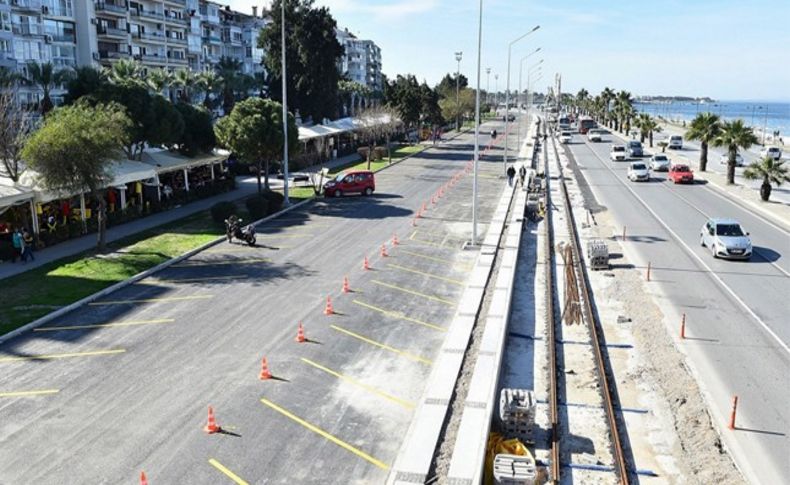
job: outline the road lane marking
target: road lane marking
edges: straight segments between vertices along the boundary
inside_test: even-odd
[[[436,262],[444,263],[449,265],[462,264],[462,262],[430,256],[415,252],[403,249],[399,249],[397,253],[407,254],[416,257]],[[464,267],[468,267],[470,265],[463,265]]]
[[[17,397],[24,397],[44,395],[50,395],[58,393],[61,390],[55,389],[50,389],[46,390],[19,391],[0,392],[0,398]]]
[[[432,365],[432,361],[428,359],[390,346],[376,341],[351,331],[335,325],[330,325],[331,328],[335,330],[357,339],[380,348],[402,356],[408,359],[428,365]]]
[[[153,298],[145,299],[138,299],[120,300],[110,301],[92,302],[88,304],[91,306],[116,305],[124,304],[143,303],[165,302],[174,301],[194,300],[201,299],[209,299],[214,297],[214,295],[192,295],[194,296],[176,297]]]
[[[342,374],[305,358],[300,358],[303,362],[320,370],[347,382],[359,387],[408,409],[413,409],[415,404],[406,400],[394,396],[369,385],[363,383],[351,377]]]
[[[450,306],[454,306],[455,302],[445,299],[434,296],[429,295],[412,290],[387,283],[377,280],[371,280],[372,283],[392,289],[424,298],[430,300],[439,302]]]
[[[117,354],[126,352],[126,349],[111,349],[109,350],[103,350],[79,352],[52,354],[47,354],[27,356],[0,357],[0,363],[8,362],[39,360],[51,360],[78,357],[82,357],[108,355]]]
[[[267,406],[322,437],[356,455],[383,470],[389,470],[390,466],[353,446],[310,423],[295,415],[265,398],[261,398],[261,402]]]
[[[439,331],[444,332],[448,331],[444,327],[434,324],[426,322],[407,316],[402,313],[381,308],[359,300],[354,299],[353,303],[383,314],[391,317],[407,321],[427,327]]]
[[[256,258],[254,259],[223,260],[221,261],[200,261],[185,263],[181,263],[172,265],[171,267],[178,268],[182,268],[206,266],[226,265],[235,264],[252,264],[264,262],[273,262],[268,258]]]
[[[216,460],[212,458],[208,460],[209,465],[210,464],[229,478],[238,485],[249,485],[249,484]]]
[[[395,264],[389,263],[388,262],[387,266],[400,270],[416,274],[430,278],[436,279],[460,286],[464,286],[466,284],[464,282],[457,280],[436,275],[429,273]]]
[[[154,319],[152,320],[135,320],[109,323],[85,325],[63,326],[41,327],[33,329],[34,332],[56,331],[71,330],[77,330],[97,328],[108,328],[132,326],[155,324],[162,324],[171,323],[175,321],[174,319]]]
[[[154,279],[155,282],[168,283],[193,282],[206,281],[216,280],[237,279],[241,279],[248,278],[248,275],[229,275],[227,276],[216,276],[202,277],[186,278],[164,279]]]

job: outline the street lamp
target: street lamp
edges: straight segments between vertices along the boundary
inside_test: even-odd
[[[497,74],[494,75],[495,79],[495,97],[494,102],[495,100],[495,106],[499,107],[498,106],[498,79],[499,75]],[[495,110],[496,112],[496,107]]]
[[[533,29],[522,35],[509,43],[508,48],[507,78],[506,81],[506,94],[505,133],[504,167],[505,171],[507,171],[508,143],[509,119],[509,99],[510,89],[509,85],[510,77],[511,53],[513,45],[541,27],[537,24]]]
[[[471,243],[473,247],[477,245],[477,216],[478,178],[479,144],[480,112],[480,88],[481,66],[482,25],[483,0],[479,0],[479,7],[478,45],[477,66],[476,94],[475,109],[475,139],[474,150],[473,173],[472,230],[472,234]]]
[[[457,62],[456,87],[456,132],[458,132],[460,128],[459,126],[460,104],[459,100],[460,82],[460,62],[462,58],[462,51],[458,51],[460,52],[455,52],[455,58]]]
[[[522,83],[523,65],[524,61],[533,55],[541,50],[540,46],[533,51],[525,56],[520,60],[519,67],[519,75],[518,92],[517,99],[518,111],[520,112],[521,103],[518,99],[522,97]],[[517,150],[521,151],[520,150],[520,130],[521,124],[520,119],[517,125]],[[527,107],[527,113],[529,108]],[[518,158],[518,151],[517,156]]]
[[[490,103],[490,78],[491,68],[487,66],[486,70],[487,78],[487,85],[486,92],[487,90],[486,101],[488,103]]]
[[[281,1],[281,60],[282,82],[282,106],[283,128],[284,139],[283,142],[283,165],[284,187],[283,192],[284,198],[283,205],[287,207],[290,203],[289,198],[289,176],[288,163],[289,159],[288,152],[288,121],[287,98],[286,69],[285,12],[285,1]]]
[[[767,120],[768,110],[767,105],[764,110],[764,123],[762,135],[762,146],[765,146],[766,133],[767,129]]]

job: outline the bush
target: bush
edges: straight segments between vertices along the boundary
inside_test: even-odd
[[[281,210],[284,202],[284,195],[278,192],[270,191],[264,191],[263,195],[268,201],[268,214],[272,214]]]
[[[218,224],[224,224],[225,220],[236,212],[236,207],[234,203],[226,201],[222,201],[224,202],[219,202],[213,205],[210,210],[212,219]]]
[[[374,148],[374,159],[376,160],[380,160],[384,159],[387,155],[387,151],[386,147],[378,146]]]
[[[245,204],[248,211],[252,220],[257,220],[262,218],[266,216],[269,204],[268,199],[263,196],[254,195],[250,197],[245,200]]]
[[[361,159],[362,158],[363,160],[367,160],[368,148],[366,147],[360,147],[357,149],[357,153]]]

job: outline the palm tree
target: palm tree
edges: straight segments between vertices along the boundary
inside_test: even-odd
[[[212,106],[211,95],[217,92],[223,84],[223,78],[214,71],[202,71],[198,76],[198,83],[205,93],[205,97],[203,103],[207,109],[211,110]]]
[[[147,86],[154,92],[158,94],[162,94],[164,90],[173,85],[174,81],[174,77],[172,73],[162,68],[149,71],[145,79]]]
[[[609,116],[609,108],[610,103],[615,97],[615,92],[611,89],[609,87],[605,87],[603,91],[601,92],[600,97],[603,103],[604,113],[604,122],[607,126],[611,125],[611,120]]]
[[[107,74],[108,79],[114,84],[125,85],[125,84],[134,85],[140,85],[143,83],[142,66],[138,61],[127,59],[119,59],[108,69]]]
[[[766,157],[748,166],[744,172],[744,177],[751,180],[762,179],[760,190],[761,199],[766,202],[769,200],[772,189],[772,183],[779,186],[784,182],[790,182],[790,168],[784,165],[784,161],[774,159],[773,157]]]
[[[178,69],[173,76],[173,85],[181,88],[180,101],[187,103],[190,103],[195,90],[199,87],[199,79],[190,69]]]
[[[0,88],[8,88],[12,87],[19,81],[23,79],[19,74],[9,69],[4,67],[0,67]]]
[[[50,92],[53,87],[60,85],[67,81],[70,75],[70,71],[66,69],[55,71],[53,66],[50,62],[40,63],[32,61],[27,64],[28,77],[26,81],[43,89],[43,97],[40,106],[41,115],[46,115],[54,106],[50,97]]]
[[[578,107],[580,111],[584,109],[588,100],[589,96],[589,92],[585,89],[581,88],[578,92],[576,96],[576,102]]]
[[[223,104],[223,109],[226,115],[230,113],[235,102],[235,91],[237,88],[239,76],[242,66],[242,62],[232,57],[222,56],[215,67],[217,72],[223,80],[222,86]]]
[[[714,140],[721,132],[721,121],[718,115],[708,112],[696,114],[696,117],[692,120],[686,133],[686,137],[691,140],[699,140],[701,143],[699,169],[701,171],[706,171],[708,159],[708,144]]]
[[[634,122],[635,126],[639,128],[640,132],[640,141],[643,143],[646,137],[649,139],[649,146],[653,148],[653,136],[654,132],[661,132],[661,127],[655,118],[645,113],[639,113]]]
[[[746,126],[740,118],[733,121],[723,121],[721,131],[712,141],[714,146],[718,147],[722,146],[727,147],[728,153],[727,176],[726,184],[734,184],[735,167],[736,157],[739,148],[746,150],[758,142],[757,138],[754,134],[752,128]]]

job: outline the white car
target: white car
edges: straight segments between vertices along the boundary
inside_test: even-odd
[[[671,165],[671,161],[665,154],[661,153],[657,153],[652,156],[650,162],[650,169],[659,172],[668,172]]]
[[[667,148],[672,149],[682,149],[683,145],[683,140],[682,136],[678,135],[671,135],[668,139],[667,144]]]
[[[632,181],[649,181],[649,170],[646,164],[642,162],[632,162],[629,167],[627,174],[628,178]]]
[[[782,150],[778,147],[765,147],[761,150],[760,154],[762,158],[769,157],[775,160],[780,160],[782,156]]]
[[[591,142],[601,142],[602,140],[602,134],[601,130],[593,129],[589,130],[588,131],[588,140]]]
[[[701,228],[700,237],[700,243],[702,247],[706,247],[710,249],[714,258],[739,259],[749,260],[753,251],[751,239],[748,232],[745,232],[738,222],[732,219],[713,218],[708,220],[705,225]]]
[[[744,160],[741,154],[740,153],[736,153],[735,161],[735,165],[736,167],[740,167],[744,166]],[[729,154],[725,153],[721,155],[719,160],[720,164],[727,166],[726,165],[728,164]]]
[[[610,154],[610,159],[613,161],[625,161],[627,157],[626,151],[626,147],[623,145],[613,145]]]
[[[561,143],[566,144],[570,143],[572,139],[572,132],[567,130],[566,131],[562,131],[559,138]]]

